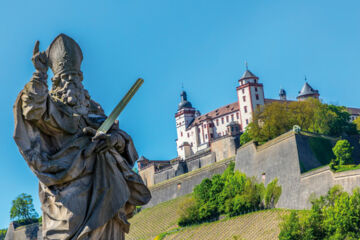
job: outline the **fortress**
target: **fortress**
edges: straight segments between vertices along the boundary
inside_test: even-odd
[[[239,140],[240,135],[251,121],[253,115],[257,108],[269,103],[276,102],[289,102],[294,100],[288,100],[284,89],[280,89],[279,95],[279,99],[273,99],[265,98],[264,91],[264,87],[259,78],[248,69],[247,69],[238,81],[238,85],[236,88],[236,95],[237,101],[216,109],[208,113],[201,115],[199,110],[193,107],[187,96],[186,92],[182,91],[180,95],[181,99],[175,117],[177,136],[176,144],[178,156],[172,160],[166,161],[151,161],[142,156],[138,161],[138,165],[139,173],[148,187],[203,167],[235,156],[240,145]],[[302,101],[308,98],[319,98],[320,94],[318,90],[313,89],[307,81],[299,92],[297,97],[297,101]],[[360,108],[347,108],[351,122],[360,115]]]

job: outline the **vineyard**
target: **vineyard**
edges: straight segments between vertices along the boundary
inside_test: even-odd
[[[182,200],[191,196],[188,195],[166,202],[160,204],[156,206],[142,211],[134,216],[130,221],[131,223],[130,234],[126,235],[126,239],[133,240],[151,240],[155,239],[172,240],[194,239],[211,240],[216,240],[220,239],[227,240],[241,240],[245,239],[254,240],[268,240],[277,239],[280,230],[278,226],[283,216],[288,214],[290,211],[276,209],[274,210],[264,210],[251,213],[232,218],[227,218],[214,222],[182,228],[178,228],[177,221],[178,217],[177,209]]]

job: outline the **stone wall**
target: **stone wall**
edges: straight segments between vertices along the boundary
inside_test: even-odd
[[[196,185],[200,184],[204,178],[211,178],[215,174],[221,174],[226,168],[231,161],[234,161],[234,157],[232,158],[226,159],[206,166],[196,170],[187,173],[176,177],[161,183],[160,183],[148,188],[151,190],[152,197],[151,201],[144,207],[151,207],[163,202],[185,195],[191,193]]]
[[[309,144],[309,139],[317,136],[310,134],[306,135],[289,132],[275,139],[270,141],[263,145],[257,146],[252,142],[245,145],[238,149],[235,162],[235,169],[245,173],[247,176],[255,176],[259,181],[263,181],[266,184],[270,182],[277,177],[282,188],[282,194],[276,207],[284,208],[299,209],[310,208],[309,198],[312,193],[318,196],[323,195],[333,186],[337,184],[342,185],[346,191],[350,191],[355,187],[360,186],[360,170],[349,171],[338,173],[333,173],[327,166],[307,172],[302,174],[300,165],[304,168],[310,169],[319,167],[320,163],[312,151]]]
[[[299,204],[298,208],[301,209],[306,208],[310,208],[311,206],[310,202],[308,201],[311,195],[313,194],[318,197],[326,194],[331,187],[335,185],[341,185],[345,191],[350,192],[356,187],[360,187],[360,169],[341,172],[333,173],[328,166],[326,166],[319,169],[302,174],[300,179]]]
[[[211,152],[214,152],[216,155],[216,159],[224,159],[235,156],[236,152],[236,150],[239,146],[239,140],[238,142],[239,136],[226,136],[226,137],[216,140],[211,143]]]
[[[11,222],[8,229],[7,233],[5,237],[5,240],[41,240],[42,238],[42,234],[41,227],[42,226],[37,223],[31,224],[25,226],[21,226],[15,229],[14,223],[12,222]]]
[[[150,165],[148,166],[140,171],[139,170],[139,175],[140,175],[145,184],[145,185],[150,186],[154,185],[154,181],[155,167],[154,165]]]

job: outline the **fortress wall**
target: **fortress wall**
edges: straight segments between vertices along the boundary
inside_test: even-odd
[[[200,183],[205,178],[211,178],[215,174],[221,174],[226,168],[231,161],[234,161],[234,158],[229,158],[206,166],[191,172],[189,172],[155,185],[149,188],[152,194],[152,198],[145,208],[154,206],[162,202],[166,201],[188,194],[192,192],[194,187]]]
[[[208,165],[213,163],[216,162],[216,154],[209,151],[206,155],[203,155],[197,158],[192,159],[190,160],[186,160],[186,164],[188,169],[188,172],[190,172]]]
[[[174,168],[169,168],[164,170],[163,170],[154,174],[153,176],[154,180],[154,184],[158,184],[159,183],[167,180],[171,178],[175,177],[176,172]]]
[[[155,181],[154,177],[155,169],[154,165],[148,167],[145,169],[141,169],[143,170],[139,171],[139,175],[140,175],[144,182],[147,186],[151,186],[154,185],[154,181]]]
[[[332,172],[328,166],[326,166],[321,168],[301,175],[300,187],[299,204],[298,208],[301,209],[306,208],[310,208],[309,198],[313,194],[317,197],[321,196],[326,194],[331,187],[335,185],[341,185],[344,189],[346,191],[350,193],[355,188],[360,186],[360,169],[335,173]]]
[[[238,149],[235,162],[235,169],[245,173],[247,176],[255,176],[259,181],[263,181],[266,185],[275,178],[278,178],[279,183],[282,187],[282,194],[279,200],[277,207],[288,208],[297,208],[297,202],[300,183],[300,173],[299,158],[297,144],[297,139],[299,135],[290,132],[284,134],[277,138],[268,142],[263,145],[258,147],[252,142],[245,145]]]
[[[42,225],[40,225],[37,223],[31,224],[24,226],[19,227],[15,229],[13,224],[15,223],[11,222],[8,229],[6,236],[5,235],[5,240],[35,240],[33,239],[41,240],[42,238],[42,233],[41,229]]]
[[[305,135],[288,132],[272,140],[261,146],[257,146],[252,142],[245,145],[238,149],[235,162],[235,169],[243,172],[249,176],[255,176],[259,181],[263,181],[265,185],[277,177],[282,188],[282,194],[276,207],[295,209],[307,209],[311,207],[309,200],[311,195],[320,196],[326,194],[331,187],[338,184],[342,186],[344,190],[350,192],[356,187],[360,187],[360,169],[356,170],[334,173],[326,166],[301,174],[299,162],[308,169],[319,167],[319,162],[313,154],[309,144],[309,138],[319,136],[313,135]]]
[[[227,136],[225,137],[220,139],[212,142],[211,145],[211,151],[215,153],[216,154],[216,158],[218,161],[224,159],[235,156],[237,147],[236,144],[236,137],[232,136]]]

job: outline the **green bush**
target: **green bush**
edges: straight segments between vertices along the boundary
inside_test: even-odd
[[[0,229],[0,240],[4,240],[6,235],[7,229]]]
[[[265,192],[264,201],[265,199],[265,207],[268,208],[274,208],[278,201],[282,192],[282,190],[281,186],[278,185],[278,180],[276,177],[274,180],[267,185]]]
[[[221,214],[225,214],[229,216],[234,216],[263,207],[263,198],[265,191],[264,184],[256,182],[255,178],[249,178],[244,174],[234,170],[234,163],[231,163],[222,175],[217,174],[210,179],[205,179],[198,185],[194,189],[193,198],[190,200],[186,200],[180,205],[179,210],[180,219],[178,221],[179,226],[184,226],[213,220],[218,218]],[[280,196],[276,183],[271,192],[276,196]],[[277,201],[275,196],[273,201]]]
[[[281,225],[281,231],[279,235],[279,240],[292,239],[305,240],[312,239],[310,240],[341,239],[360,239],[360,189],[354,189],[352,196],[346,192],[344,192],[340,186],[336,186],[329,190],[328,194],[312,201],[312,208],[308,215],[306,215],[302,221],[299,221],[299,217],[296,213],[292,213]]]
[[[352,153],[354,149],[355,148],[351,146],[348,140],[338,140],[336,144],[332,149],[335,156],[336,156],[335,163],[340,166],[342,165],[349,164],[353,163],[352,157]]]

